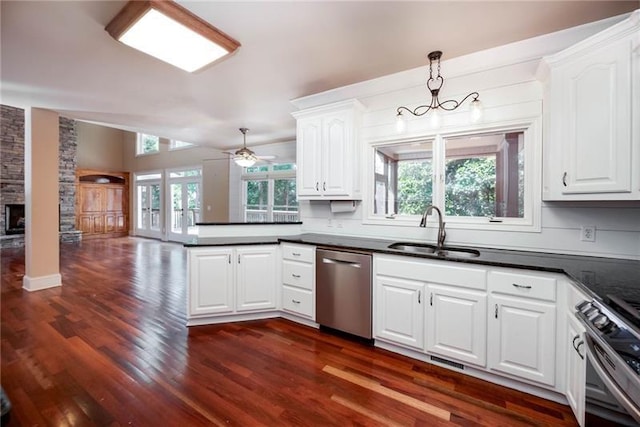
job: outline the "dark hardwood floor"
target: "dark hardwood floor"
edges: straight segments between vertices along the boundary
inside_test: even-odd
[[[24,250],[2,250],[1,319],[1,383],[14,405],[7,426],[104,426],[297,425],[324,426],[366,425],[419,426],[459,425],[467,426],[576,425],[568,407],[498,386],[281,319],[186,328],[186,254],[182,246],[131,237],[60,246],[63,287],[31,293],[22,290]]]

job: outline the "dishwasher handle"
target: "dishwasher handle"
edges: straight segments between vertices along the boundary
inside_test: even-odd
[[[336,264],[353,267],[356,268],[361,268],[361,263],[354,262],[341,260],[332,258],[329,258],[323,257],[322,262],[325,264]]]

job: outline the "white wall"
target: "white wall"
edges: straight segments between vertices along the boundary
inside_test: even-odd
[[[514,232],[453,228],[447,229],[447,243],[453,244],[626,258],[640,259],[640,202],[616,202],[560,203],[542,203],[540,232]],[[460,99],[472,91],[478,91],[485,108],[484,127],[508,118],[534,116],[541,120],[544,105],[542,85],[535,79],[540,57],[556,52],[577,41],[575,32],[558,33],[442,62],[442,74],[445,78],[445,84],[441,92],[441,99]],[[398,106],[414,106],[429,102],[430,96],[424,84],[428,75],[428,68],[422,66],[420,70],[412,70],[305,98],[294,102],[299,108],[356,97],[367,109],[363,119],[363,155],[371,159],[369,145],[375,142],[397,140],[398,136],[395,130],[395,113]],[[347,235],[377,237],[400,240],[420,240],[435,242],[436,228],[418,228],[418,222],[413,226],[383,225],[370,225],[362,222],[366,217],[365,206],[372,195],[366,192],[365,199],[354,213],[331,213],[328,202],[301,202],[301,214],[304,232],[333,233]],[[467,120],[467,109],[464,105],[459,111],[446,113],[442,132],[472,129]],[[410,118],[408,136],[422,137],[434,133],[427,128],[427,118]],[[584,225],[596,226],[596,242],[580,241],[580,228]],[[589,31],[580,30],[584,37],[601,29],[591,26]],[[364,176],[363,183],[365,189],[372,177]],[[535,198],[541,200],[541,188],[536,188]],[[422,74],[422,79],[417,79],[418,74]]]

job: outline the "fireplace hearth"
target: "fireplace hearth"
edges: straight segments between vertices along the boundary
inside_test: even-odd
[[[25,204],[5,204],[5,235],[25,234]]]

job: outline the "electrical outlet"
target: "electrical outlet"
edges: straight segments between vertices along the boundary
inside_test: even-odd
[[[596,228],[595,226],[582,226],[581,229],[581,241],[591,242],[595,242],[595,238]]]

